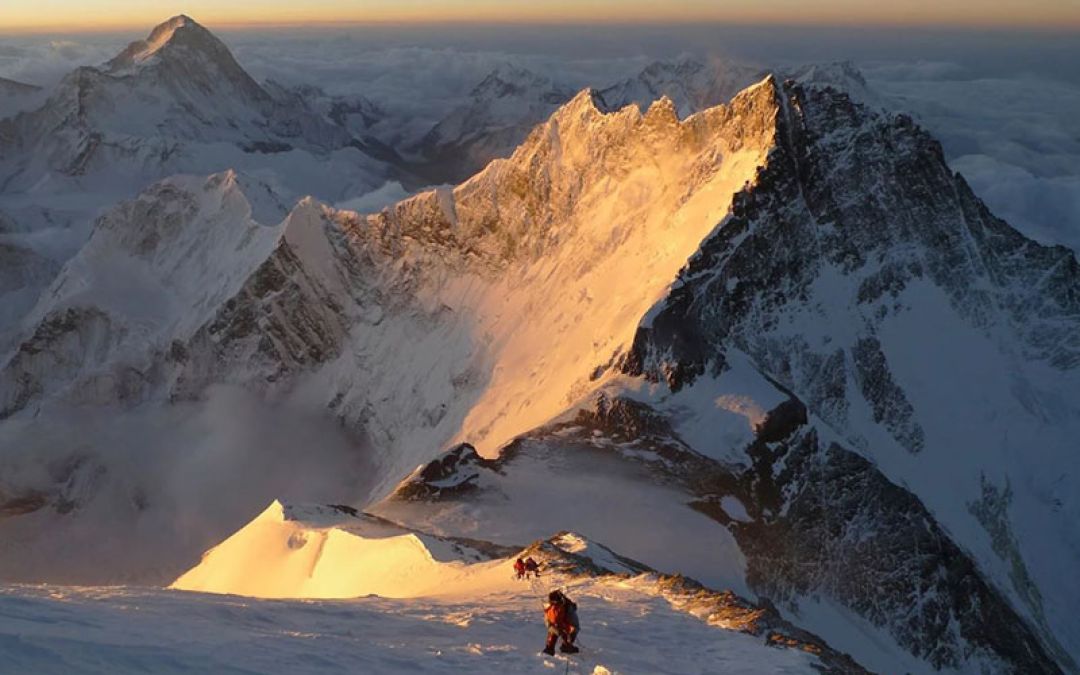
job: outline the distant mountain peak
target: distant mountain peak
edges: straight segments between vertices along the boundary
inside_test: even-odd
[[[666,96],[673,102],[676,110],[681,117],[724,103],[740,91],[763,77],[765,71],[749,65],[711,60],[706,63],[690,57],[686,57],[673,61],[654,61],[636,75],[603,89],[600,93],[604,101],[614,108],[620,108],[634,103],[644,112],[652,102]]]
[[[641,74],[643,76],[652,76],[665,75],[673,73],[680,74],[691,74],[699,72],[705,69],[705,64],[690,57],[686,57],[676,61],[654,61],[644,68]]]
[[[153,28],[147,38],[130,43],[123,51],[105,65],[110,72],[120,71],[155,61],[161,58],[166,58],[174,52],[204,53],[219,62],[223,59],[230,63],[233,59],[226,46],[207,29],[191,18],[182,14],[171,18]]]
[[[659,118],[678,120],[679,115],[675,104],[668,95],[663,95],[659,98],[651,103],[645,114],[646,118],[654,119]]]
[[[830,88],[844,93],[854,101],[876,108],[884,107],[884,103],[879,96],[869,85],[859,68],[850,60],[809,64],[785,72],[785,79],[790,78],[803,85],[818,88]]]
[[[474,99],[483,101],[511,96],[516,97],[544,96],[548,95],[553,91],[559,91],[559,87],[549,78],[522,67],[507,62],[499,65],[493,70],[472,90],[471,95]]]

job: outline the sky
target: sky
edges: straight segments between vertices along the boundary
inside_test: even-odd
[[[893,3],[863,0],[760,0],[752,4],[727,0],[533,0],[309,0],[299,3],[292,0],[190,0],[168,3],[139,0],[4,0],[0,5],[0,32],[39,30],[99,30],[151,25],[172,14],[187,13],[210,27],[242,24],[372,22],[438,22],[442,21],[551,23],[574,22],[688,22],[704,20],[739,23],[831,24],[890,24],[1063,29],[1080,29],[1080,0],[908,0]]]

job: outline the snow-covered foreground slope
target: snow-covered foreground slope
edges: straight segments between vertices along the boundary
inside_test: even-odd
[[[0,586],[0,648],[5,672],[35,673],[41,675],[155,673],[386,673],[409,672],[454,673],[569,672],[590,675],[613,673],[816,673],[817,659],[805,652],[766,646],[760,637],[715,628],[700,619],[673,608],[665,599],[637,591],[632,584],[585,583],[568,590],[581,607],[583,652],[572,659],[538,657],[545,634],[538,596],[524,581],[513,592],[464,600],[363,598],[344,601],[261,600],[139,588],[86,588],[43,586]]]

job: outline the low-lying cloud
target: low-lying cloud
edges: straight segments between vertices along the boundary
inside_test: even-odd
[[[369,447],[344,433],[326,412],[303,404],[271,404],[238,388],[218,387],[199,403],[146,407],[130,411],[68,410],[29,420],[8,420],[0,428],[0,501],[36,494],[45,495],[49,505],[29,514],[0,520],[0,579],[81,583],[143,582],[164,584],[198,560],[199,555],[256,515],[275,498],[294,501],[363,503],[372,481]]]
[[[1080,253],[1080,85],[1035,76],[1006,78],[969,77],[960,65],[936,64],[928,70],[916,63],[913,71],[904,64],[876,64],[864,68],[871,85],[891,99],[896,107],[912,112],[922,125],[941,141],[951,166],[964,175],[974,190],[995,213],[1029,236],[1044,243],[1063,244]],[[912,73],[923,69],[926,79],[913,78]]]
[[[52,87],[75,68],[88,65],[95,66],[103,63],[114,56],[126,43],[123,38],[113,36],[101,37],[88,36],[77,38],[42,38],[28,36],[17,38],[0,38],[0,76],[17,81],[44,87]]]

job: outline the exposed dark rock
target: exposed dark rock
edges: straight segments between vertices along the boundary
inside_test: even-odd
[[[406,500],[439,501],[453,499],[478,490],[480,473],[483,470],[499,472],[500,460],[486,460],[479,455],[473,446],[467,443],[462,443],[452,448],[425,466],[395,490],[395,498]]]
[[[648,463],[661,479],[684,487],[690,497],[687,504],[729,528],[747,559],[747,581],[756,594],[796,611],[802,598],[828,597],[890,633],[904,648],[938,668],[958,668],[984,657],[998,660],[1008,672],[1061,673],[1045,646],[999,590],[987,581],[968,553],[960,549],[914,494],[891,482],[870,461],[836,444],[822,445],[801,401],[791,397],[766,414],[745,452],[748,466],[727,466],[696,452],[674,433],[665,417],[642,402],[599,396],[594,409],[581,411],[573,420],[535,431],[528,437],[567,447],[601,435],[613,453],[624,444],[654,453],[664,461],[650,463],[633,452],[631,461]],[[720,503],[725,496],[735,496],[744,506],[750,521],[733,520]],[[501,470],[513,471],[513,460],[507,459]]]

